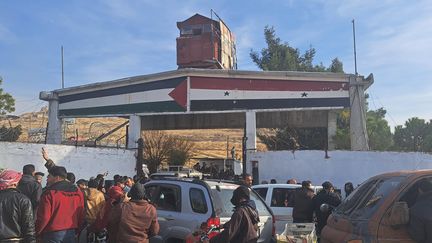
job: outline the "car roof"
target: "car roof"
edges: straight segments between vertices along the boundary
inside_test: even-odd
[[[426,169],[424,170],[406,170],[390,172],[385,173],[374,176],[375,178],[382,177],[386,177],[403,176],[411,176],[418,177],[428,175],[432,175],[432,170],[430,169]]]
[[[239,186],[238,184],[232,181],[217,180],[209,179],[204,179],[204,180],[193,178],[188,178],[172,177],[169,177],[165,178],[160,178],[152,179],[147,183],[154,183],[156,182],[161,183],[159,182],[166,183],[188,183],[201,184],[201,185],[205,183],[206,184],[210,187],[213,188],[217,186],[227,187],[231,187],[235,188]]]
[[[298,184],[258,184],[260,185],[255,185],[251,187],[254,188],[273,188],[275,187],[282,188],[280,187],[285,188],[298,188],[302,186]]]

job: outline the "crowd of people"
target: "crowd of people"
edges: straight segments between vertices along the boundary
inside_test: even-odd
[[[48,156],[46,151],[42,149],[42,156],[46,161],[45,166],[48,172],[46,180],[46,187],[42,189],[43,172],[36,172],[33,164],[24,165],[22,173],[12,170],[5,170],[0,173],[0,194],[1,218],[3,226],[0,232],[0,242],[9,242],[4,240],[16,240],[20,242],[76,242],[82,239],[86,242],[146,242],[151,237],[158,234],[159,228],[155,206],[148,200],[144,186],[147,178],[130,177],[115,175],[112,180],[107,180],[107,173],[98,175],[87,180],[83,179],[76,180],[75,175],[64,167],[58,166]],[[250,198],[249,194],[253,181],[251,175],[247,174],[241,178],[242,186],[235,190],[231,201],[234,206],[234,211],[231,222],[225,224],[223,233],[213,238],[210,242],[244,242],[240,239],[253,240],[257,235],[258,212]],[[319,232],[325,224],[328,214],[320,211],[319,207],[323,202],[335,207],[342,201],[329,181],[323,184],[324,189],[315,196],[310,181],[304,181],[301,187],[286,199],[287,205],[293,207],[293,218],[295,223],[313,222],[313,214],[315,213]],[[296,184],[296,180],[292,179],[286,183]],[[273,178],[270,183],[277,183]],[[137,214],[133,212],[142,212]]]
[[[207,165],[204,161],[201,166],[201,164],[200,163],[196,163],[193,167],[196,171],[201,172],[207,178],[217,179],[230,180],[238,180],[239,178],[235,175],[234,171],[231,166],[225,166],[225,169],[218,169],[218,167],[214,164]]]
[[[144,185],[146,178],[130,178],[126,176],[115,175],[113,181],[105,179],[108,174],[101,174],[86,180],[81,178],[75,183],[75,175],[62,166],[57,166],[48,156],[47,152],[43,150],[42,155],[46,162],[45,166],[48,172],[46,180],[46,187],[42,188],[42,178],[45,173],[37,173],[33,164],[24,165],[22,172],[8,169],[0,171],[0,242],[23,242],[27,243],[42,242],[46,243],[75,242],[84,238],[86,242],[147,242],[149,238],[159,233],[159,225],[155,206],[149,202],[146,195]],[[134,212],[144,212],[138,214]]]
[[[47,170],[46,187],[42,188],[42,180],[46,173],[36,172],[34,164],[28,164],[23,167],[21,172],[9,169],[0,170],[0,243],[7,242],[43,243],[96,242],[149,242],[149,238],[158,234],[160,229],[157,217],[156,207],[148,198],[144,184],[149,180],[144,177],[131,177],[115,175],[112,180],[107,180],[108,173],[97,175],[88,179],[80,179],[76,181],[75,175],[64,167],[56,165],[48,156],[46,151],[42,149],[42,156],[46,161],[45,166]],[[341,202],[340,192],[336,192],[331,182],[327,181],[322,184],[323,189],[315,194],[311,181],[303,181],[300,187],[295,189],[292,193],[283,195],[284,206],[293,208],[292,215],[294,223],[316,223],[316,231],[318,235],[322,231],[333,208],[337,207]],[[252,175],[246,174],[240,179],[242,184],[233,193],[231,200],[234,208],[231,220],[223,225],[223,231],[212,238],[201,241],[214,243],[233,242],[246,243],[257,242],[259,217],[254,201],[250,199],[250,193],[253,180]],[[422,183],[419,188],[420,199],[412,208],[410,222],[408,230],[413,239],[423,232],[420,228],[424,226],[422,210],[429,205],[432,189],[432,183]],[[353,183],[347,182],[344,187],[347,198],[354,189]],[[296,179],[289,179],[287,184],[297,184]],[[276,184],[277,180],[271,179],[270,184]],[[326,205],[328,209],[324,210],[322,205]]]
[[[307,180],[301,182],[301,187],[294,190],[294,191],[286,193],[282,195],[274,195],[273,197],[276,201],[271,203],[275,205],[293,208],[292,215],[293,219],[293,223],[312,223],[316,222],[316,231],[318,235],[326,224],[328,218],[331,213],[331,210],[322,210],[321,206],[325,204],[332,208],[336,208],[342,201],[340,193],[335,192],[335,188],[331,182],[327,181],[322,184],[323,189],[316,194],[312,186],[311,181]],[[347,197],[354,189],[352,183],[348,182],[345,186],[345,192]],[[244,183],[250,187],[252,184],[252,176],[246,175],[244,178]],[[285,183],[290,184],[297,184],[296,179],[290,179]],[[271,179],[269,184],[277,184],[276,179]],[[268,184],[268,181],[262,181],[261,184]]]

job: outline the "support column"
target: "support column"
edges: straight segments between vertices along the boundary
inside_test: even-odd
[[[352,75],[350,78],[350,102],[351,106],[350,119],[350,130],[351,146],[351,150],[356,151],[365,151],[369,150],[367,129],[366,128],[366,116],[365,97],[364,93],[365,89],[365,84],[360,77]]]
[[[334,150],[335,148],[335,144],[333,139],[336,134],[337,126],[337,113],[334,111],[330,110],[329,112],[328,110],[327,123],[327,130],[328,150]]]
[[[254,111],[247,111],[246,114],[246,138],[247,136],[246,145],[246,160],[247,158],[246,165],[246,171],[248,174],[252,174],[252,169],[251,154],[252,154],[257,151],[256,150],[256,112]]]
[[[141,117],[136,115],[133,115],[129,117],[128,136],[128,149],[134,149],[138,148],[137,140],[141,137]]]
[[[46,143],[49,144],[61,144],[62,140],[62,121],[63,120],[58,117],[59,111],[59,105],[58,96],[56,93],[52,92],[41,92],[40,95],[40,100],[44,100],[49,102],[48,119],[48,127],[46,133]]]

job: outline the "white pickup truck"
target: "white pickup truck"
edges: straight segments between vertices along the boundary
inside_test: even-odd
[[[301,187],[301,185],[295,184],[263,184],[259,185],[251,186],[264,200],[268,206],[272,209],[275,219],[276,223],[275,225],[277,234],[281,234],[285,229],[285,225],[288,223],[292,223],[293,220],[292,215],[292,207],[288,207],[288,201],[290,197],[296,189]],[[322,186],[312,186],[315,194],[322,190]]]

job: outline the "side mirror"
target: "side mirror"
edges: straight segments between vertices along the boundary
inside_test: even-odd
[[[320,210],[322,213],[328,213],[330,211],[330,207],[329,204],[325,203],[323,203],[322,205],[321,203]]]
[[[400,201],[402,202],[397,202],[391,207],[388,219],[389,224],[393,227],[396,227],[408,224],[409,222],[409,210],[408,205],[406,202]]]

